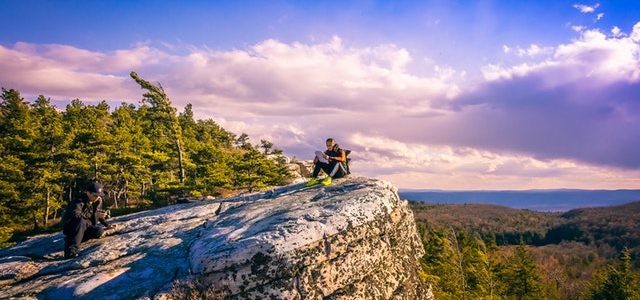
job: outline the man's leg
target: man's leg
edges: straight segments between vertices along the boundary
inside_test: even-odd
[[[333,168],[330,174],[330,177],[335,178],[333,179],[341,178],[347,175],[347,172],[342,163],[338,162],[336,162],[336,164]]]
[[[327,168],[324,172],[328,174],[328,176],[335,179],[343,177],[346,175],[346,171],[343,166],[341,162],[333,161]]]
[[[322,182],[323,185],[326,186],[330,185],[332,181],[332,178],[338,178],[343,177],[345,173],[343,167],[341,163],[336,161],[332,161],[332,162],[322,167],[323,171],[328,175]]]
[[[90,225],[86,230],[82,240],[84,242],[91,239],[98,239],[102,237],[104,233],[104,228],[102,227]]]
[[[312,173],[312,176],[313,178],[317,178],[321,170],[327,170],[329,165],[329,164],[322,162],[317,162],[314,167],[314,169]],[[328,174],[326,171],[324,172]]]
[[[328,163],[324,163],[324,162],[319,161],[314,165],[314,169],[312,173],[312,177],[308,183],[307,184],[308,187],[313,186],[319,183],[317,179],[321,170],[325,172],[327,174],[329,174],[330,167]]]
[[[65,244],[65,258],[69,258],[76,257],[78,253],[80,245],[84,238],[85,232],[90,225],[90,221],[83,219],[75,219],[70,221],[66,224],[64,229],[65,239],[64,238]]]

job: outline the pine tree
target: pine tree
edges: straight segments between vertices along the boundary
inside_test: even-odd
[[[494,278],[491,273],[491,265],[484,242],[476,235],[470,236],[465,234],[461,236],[462,244],[462,254],[464,258],[463,268],[468,295],[474,299],[492,295],[492,290],[491,290]]]
[[[29,166],[34,157],[32,150],[35,134],[30,108],[27,102],[23,99],[18,91],[12,89],[8,90],[3,88],[0,105],[0,140],[2,147],[2,152],[0,156],[3,171],[0,180],[0,194],[7,198],[3,199],[3,209],[6,213],[2,218],[7,219],[9,223],[24,224],[30,219],[34,227],[38,228],[38,216],[37,211],[38,205],[32,194],[34,184],[32,179],[33,171]]]
[[[50,100],[41,95],[37,99],[33,105],[32,115],[36,132],[32,148],[33,157],[30,163],[34,185],[33,196],[36,200],[40,200],[42,209],[42,221],[45,227],[48,225],[50,217],[54,217],[62,207],[62,194],[64,190],[64,180],[62,170],[62,163],[63,161],[61,153],[66,149],[68,143],[68,139],[63,129],[62,120],[62,115],[51,105]]]
[[[87,107],[80,99],[74,99],[66,106],[65,110],[62,114],[62,120],[64,132],[68,135],[69,140],[69,144],[67,148],[61,155],[64,160],[62,167],[62,175],[65,182],[65,190],[64,199],[68,202],[72,201],[76,193],[83,185],[85,179],[92,178],[95,174],[95,169],[92,161],[93,153],[89,150],[90,143],[94,143],[95,137],[91,128],[90,120],[90,116],[87,116]]]
[[[426,232],[427,239],[423,242],[426,254],[422,258],[427,283],[433,285],[435,294],[437,299],[458,299],[462,297],[463,293],[462,281],[464,280],[458,263],[460,259],[453,243],[453,239],[444,229],[431,229]]]
[[[640,281],[637,276],[631,269],[631,259],[629,250],[626,247],[622,252],[619,259],[611,266],[610,266],[603,272],[595,276],[584,295],[583,299],[632,300],[640,299]]]
[[[240,155],[236,155],[233,164],[233,169],[235,173],[234,180],[234,184],[236,187],[245,188],[250,192],[263,188],[267,186],[278,185],[284,184],[288,174],[278,167],[275,162],[265,158],[264,155],[254,148],[253,148]]]
[[[150,147],[150,141],[144,133],[139,115],[134,105],[123,103],[120,107],[116,108],[111,115],[112,121],[109,130],[113,138],[114,147],[118,150],[110,153],[108,163],[111,167],[111,171],[108,176],[109,188],[114,207],[119,207],[119,200],[125,208],[131,205],[130,198],[139,199],[144,196],[142,189],[138,189],[148,180],[151,174],[150,170],[147,166],[149,162],[145,159],[143,155]]]
[[[182,138],[182,132],[176,113],[176,109],[172,106],[171,102],[161,86],[160,85],[156,86],[139,77],[136,72],[131,72],[130,76],[146,91],[143,95],[143,103],[147,103],[150,104],[150,115],[157,124],[167,128],[177,152],[179,179],[180,183],[183,184],[185,179],[184,158]],[[160,129],[159,135],[163,134],[162,129]]]
[[[503,280],[507,286],[506,295],[520,300],[525,299],[542,299],[542,291],[540,283],[540,276],[535,262],[531,256],[525,245],[522,243],[516,247],[515,254],[505,272]]]
[[[266,140],[262,139],[260,142],[260,148],[264,149],[263,150],[263,154],[266,155],[271,154],[271,150],[273,147],[273,143],[270,142]]]
[[[249,142],[249,136],[245,133],[243,133],[234,141],[234,145],[238,148],[246,150],[250,150],[252,147],[250,143]]]
[[[58,111],[45,96],[41,96],[31,105],[21,97],[18,91],[2,89],[0,108],[0,247],[6,246],[15,230],[23,231],[32,224],[35,229],[43,223],[46,227],[58,214],[62,207],[80,193],[86,181],[96,179],[102,181],[107,193],[106,204],[113,207],[138,205],[165,204],[175,195],[196,195],[225,193],[229,190],[245,189],[251,191],[269,186],[285,184],[289,176],[287,166],[269,159],[249,143],[249,135],[243,134],[238,138],[211,120],[194,120],[192,106],[188,104],[179,116],[161,87],[150,84],[132,73],[132,77],[147,91],[140,107],[123,103],[112,112],[105,100],[95,105],[86,105],[79,99],[72,100],[62,112]],[[271,143],[263,139],[263,145],[269,145],[265,152],[280,153]],[[179,180],[174,180],[177,173]]]
[[[25,164],[23,160],[17,155],[19,151],[23,151],[29,145],[19,136],[25,136],[29,133],[24,131],[24,125],[19,122],[28,115],[28,107],[17,91],[2,89],[0,108],[0,246],[7,246],[14,230],[14,224],[19,221],[16,214],[18,209],[18,204],[21,200],[20,187],[21,183],[25,181],[24,174]]]

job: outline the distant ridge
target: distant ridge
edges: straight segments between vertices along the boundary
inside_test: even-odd
[[[608,190],[555,189],[511,190],[498,191],[492,190],[452,191],[427,189],[400,189],[399,196],[407,200],[431,203],[472,203],[495,204],[515,208],[542,211],[566,211],[578,208],[619,205],[635,201],[640,201],[640,190],[630,189]]]
[[[405,188],[401,188],[399,192],[554,192],[573,191],[596,192],[610,192],[625,191],[640,192],[640,189],[575,189],[569,188],[547,189],[537,189],[515,190],[457,190],[435,189],[421,189]]]

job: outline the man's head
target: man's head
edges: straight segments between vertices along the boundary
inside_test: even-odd
[[[95,201],[99,198],[104,197],[103,187],[100,183],[96,181],[91,181],[87,186],[85,190],[85,192],[91,202]]]
[[[336,143],[334,139],[332,138],[328,138],[326,141],[326,145],[327,149],[332,149]]]

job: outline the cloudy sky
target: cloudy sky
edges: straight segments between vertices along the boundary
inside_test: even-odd
[[[211,118],[235,133],[247,132],[255,142],[265,137],[291,156],[310,160],[315,149],[322,149],[325,137],[335,137],[342,146],[353,150],[353,170],[357,174],[387,179],[402,188],[474,190],[556,188],[612,189],[640,187],[640,1],[575,2],[569,1],[294,1],[0,1],[0,86],[17,89],[29,100],[42,93],[63,109],[70,99],[79,98],[90,104],[104,99],[115,106],[122,102],[139,103],[141,91],[127,75],[133,70],[152,82],[160,82],[178,108],[192,102],[197,118]]]

